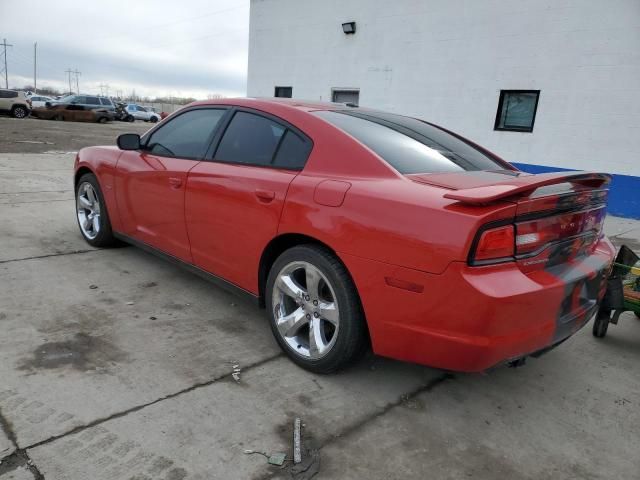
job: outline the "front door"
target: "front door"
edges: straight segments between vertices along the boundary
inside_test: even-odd
[[[124,151],[117,162],[116,191],[118,210],[123,227],[123,233],[184,261],[191,262],[190,247],[185,224],[184,209],[184,197],[188,173],[200,162],[208,148],[218,125],[227,110],[215,108],[195,108],[182,113],[153,131],[143,142],[143,148],[139,151]]]
[[[186,221],[194,264],[227,280],[253,293],[258,294],[258,267],[260,258],[266,246],[277,234],[278,226],[288,187],[304,164],[311,148],[311,142],[300,132],[278,119],[261,115],[250,111],[238,110],[233,115],[215,152],[214,161],[202,161],[189,172],[185,204]]]

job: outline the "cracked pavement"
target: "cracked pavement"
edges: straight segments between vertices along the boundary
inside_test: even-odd
[[[640,358],[640,322],[627,312],[603,341],[591,337],[590,325],[557,349],[519,369],[499,368],[485,375],[448,374],[439,370],[368,356],[351,369],[338,375],[318,376],[299,369],[282,355],[273,339],[263,311],[170,264],[133,247],[94,251],[83,241],[76,226],[71,178],[73,154],[0,154],[0,479],[251,479],[284,478],[344,479],[431,478],[530,479],[547,478],[636,478],[640,468],[640,378],[636,371]],[[283,468],[268,465],[264,456],[244,454],[246,449],[291,455],[293,418],[302,417],[304,454],[312,461],[293,472],[289,461]],[[608,218],[607,229],[615,242],[638,246],[640,221]],[[239,384],[230,376],[236,363],[242,370]],[[69,135],[84,125],[68,123]]]

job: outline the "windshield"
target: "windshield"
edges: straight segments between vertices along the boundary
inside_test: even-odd
[[[398,171],[403,174],[436,173],[479,170],[505,170],[505,165],[466,142],[439,128],[417,119],[388,113],[373,111],[342,111],[317,111],[313,113],[338,127],[371,149]]]

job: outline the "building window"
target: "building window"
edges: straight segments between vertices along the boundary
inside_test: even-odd
[[[288,98],[292,98],[292,87],[290,86],[276,86],[275,88],[275,92],[274,96],[277,97]]]
[[[332,88],[332,102],[343,103],[354,106],[358,106],[359,102],[359,89],[348,89]]]
[[[528,132],[532,132],[533,130],[540,90],[501,90],[496,118],[494,128],[494,130]]]

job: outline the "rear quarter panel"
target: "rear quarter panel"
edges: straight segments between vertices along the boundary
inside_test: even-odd
[[[351,184],[342,205],[335,207],[320,205],[314,201],[314,190],[319,183],[326,178],[302,173],[290,185],[278,233],[299,233],[311,236],[327,244],[337,252],[437,274],[441,274],[452,261],[465,261],[474,236],[480,226],[488,221],[513,217],[516,206],[507,202],[489,207],[463,207],[442,197],[447,190],[418,184],[405,178],[370,179],[346,178],[338,179]]]

